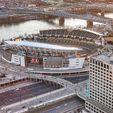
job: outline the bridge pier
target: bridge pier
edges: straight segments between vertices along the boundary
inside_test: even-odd
[[[53,19],[55,17],[51,15],[46,15],[45,13],[44,18],[47,19]]]
[[[59,26],[64,26],[65,20],[65,18],[64,17],[60,17],[59,20]]]
[[[92,28],[93,26],[93,21],[89,20],[87,20],[87,28]]]
[[[105,12],[102,11],[101,14],[102,18],[103,16],[104,18]]]

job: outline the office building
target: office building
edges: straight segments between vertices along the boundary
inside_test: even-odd
[[[99,54],[95,55],[90,58],[90,64],[89,79],[90,89],[89,93],[90,91],[90,95],[89,97],[86,101],[85,106],[88,111],[92,113],[113,113],[113,56],[112,51],[110,52],[106,51],[108,52],[103,52]]]

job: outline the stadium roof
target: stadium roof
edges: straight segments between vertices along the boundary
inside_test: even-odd
[[[86,31],[92,33],[96,35],[103,36],[102,34],[95,31],[94,31],[87,29],[83,29],[83,31]]]
[[[63,46],[59,45],[55,45],[46,43],[35,42],[21,41],[20,42],[14,41],[6,41],[4,42],[10,45],[22,46],[36,48],[49,49],[59,50],[72,51],[76,50],[75,51],[79,50],[83,50],[81,48],[71,47]]]

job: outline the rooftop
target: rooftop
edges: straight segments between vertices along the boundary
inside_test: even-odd
[[[109,64],[113,65],[113,53],[112,48],[104,48],[103,51],[99,51],[92,56],[94,58],[98,60],[106,63]]]
[[[83,29],[83,31],[86,31],[97,35],[102,36],[104,36],[102,34],[95,31],[94,31],[87,29]]]
[[[83,50],[81,48],[71,47],[66,46],[56,45],[45,43],[35,42],[21,41],[20,42],[14,41],[5,41],[6,44],[10,45],[23,46],[35,48],[49,49],[57,50],[61,50],[70,51],[74,51]]]
[[[102,54],[95,57],[96,58],[101,61],[104,62],[106,62],[108,64],[112,64],[113,66],[113,54],[110,56],[104,55],[106,54]]]

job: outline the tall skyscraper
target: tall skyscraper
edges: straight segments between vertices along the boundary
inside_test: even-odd
[[[85,106],[87,110],[91,113],[113,113],[113,56],[112,51],[110,52],[106,51],[108,52],[105,52],[95,55],[90,58],[90,64],[89,79],[90,89],[89,93],[90,91],[90,95],[89,97],[86,101]]]

